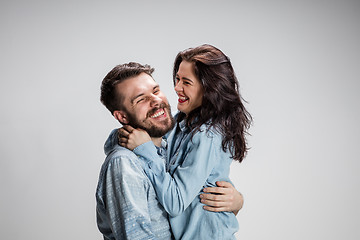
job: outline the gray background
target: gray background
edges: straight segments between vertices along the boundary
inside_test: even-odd
[[[240,227],[237,238],[249,240],[270,239],[359,239],[360,193],[359,158],[360,112],[359,103],[360,1],[285,1],[267,1],[263,0],[243,1],[136,1],[35,1],[15,0],[0,2],[0,80],[0,134],[1,138],[0,157],[0,185],[1,189],[0,224],[0,239],[102,239],[95,222],[95,191],[99,170],[104,158],[102,147],[109,132],[118,125],[99,101],[99,89],[101,81],[108,71],[117,64],[132,61],[151,64],[157,69],[154,76],[168,97],[175,111],[176,100],[171,81],[172,63],[178,51],[205,43],[213,44],[223,50],[231,59],[240,82],[242,94],[248,102],[247,107],[255,119],[249,142],[252,148],[242,164],[233,163],[231,176],[236,186],[245,196],[245,204],[238,216]]]

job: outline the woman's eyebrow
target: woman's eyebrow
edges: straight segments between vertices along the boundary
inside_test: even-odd
[[[189,81],[193,83],[193,80],[190,79],[186,77],[182,77],[182,79]],[[176,77],[180,78],[178,74],[176,74]]]

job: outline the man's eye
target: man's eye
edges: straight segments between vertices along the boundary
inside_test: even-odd
[[[145,99],[142,98],[140,99],[136,102],[137,104],[143,101]]]
[[[154,93],[154,94],[158,94],[159,92],[159,90],[155,90]]]

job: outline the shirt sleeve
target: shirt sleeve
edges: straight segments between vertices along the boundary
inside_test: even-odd
[[[158,155],[155,147],[152,142],[148,142],[141,145],[134,149],[134,153],[144,158],[145,164],[145,171],[150,180],[153,184],[159,201],[167,212],[172,216],[176,216],[182,213],[198,195],[212,171],[215,165],[215,163],[219,158],[218,154],[221,143],[218,143],[217,138],[209,137],[204,131],[194,135],[190,147],[182,164],[178,167],[172,176],[166,170],[164,162]]]
[[[152,231],[147,199],[147,191],[143,179],[145,176],[140,173],[130,159],[126,157],[117,157],[109,164],[106,175],[106,190],[104,202],[108,210],[107,214],[110,222],[114,239],[157,239]]]

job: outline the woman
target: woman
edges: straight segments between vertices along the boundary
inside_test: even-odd
[[[138,129],[130,129],[126,139],[121,140],[121,145],[132,150],[138,155],[144,158],[145,171],[155,188],[158,199],[170,216],[170,220],[172,231],[176,239],[235,239],[234,234],[238,230],[238,225],[235,215],[230,212],[209,212],[203,210],[203,206],[198,197],[203,187],[211,187],[216,186],[215,182],[220,180],[229,181],[229,171],[232,160],[241,162],[247,151],[245,135],[252,118],[243,105],[239,90],[238,83],[229,58],[220,50],[210,45],[203,45],[198,47],[184,50],[177,55],[174,66],[173,77],[176,92],[178,96],[178,108],[179,112],[175,117],[177,123],[167,136],[168,145],[167,158],[168,165],[158,156],[157,151],[146,132]]]

